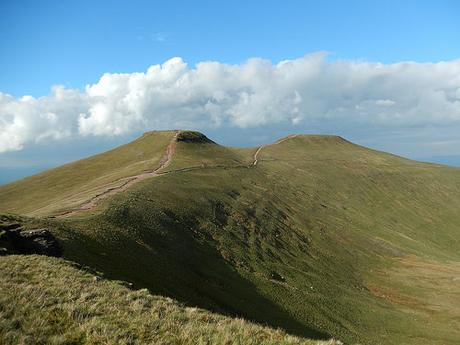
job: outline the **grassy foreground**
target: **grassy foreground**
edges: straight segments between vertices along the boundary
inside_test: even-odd
[[[260,326],[241,319],[233,319],[196,308],[188,308],[171,299],[152,295],[146,290],[133,291],[117,282],[105,280],[98,276],[77,268],[74,264],[59,259],[34,255],[30,256],[15,255],[0,258],[0,339],[2,344],[155,344],[258,344],[339,345],[334,341],[312,341],[288,335],[282,331]]]

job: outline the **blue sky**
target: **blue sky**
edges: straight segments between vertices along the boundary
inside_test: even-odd
[[[261,57],[276,62],[280,60],[300,57],[310,52],[329,51],[332,58],[361,59],[386,63],[410,60],[424,62],[456,59],[460,57],[460,46],[457,41],[460,36],[460,2],[456,1],[221,1],[86,1],[42,1],[1,0],[0,6],[0,91],[19,96],[25,95],[42,96],[48,93],[51,85],[58,84],[79,88],[96,81],[103,73],[143,71],[152,64],[161,63],[174,56],[180,56],[191,65],[208,59],[228,63],[240,63],[251,57]]]
[[[359,143],[410,157],[436,161],[439,155],[443,162],[455,164],[460,156],[458,132],[460,117],[457,105],[460,89],[458,70],[460,26],[460,2],[456,1],[118,1],[15,1],[1,0],[0,5],[0,90],[4,98],[0,106],[0,139],[13,143],[0,154],[0,183],[105,149],[135,137],[145,129],[159,129],[179,125],[200,129],[222,143],[242,146],[259,144],[292,132],[341,134]],[[203,96],[172,105],[169,112],[155,102],[157,94],[139,104],[131,105],[125,114],[111,102],[115,96],[106,94],[101,88],[127,88],[114,78],[87,94],[85,85],[97,85],[104,73],[146,73],[150,66],[164,64],[174,57],[181,57],[168,65],[168,74],[180,69],[179,78],[196,74],[195,65],[208,60],[219,64],[219,77],[225,74],[260,73],[253,79],[281,84],[268,93],[250,81],[238,80],[237,86],[229,86],[217,95],[201,92]],[[293,61],[298,71],[318,69],[328,75],[328,79],[311,79],[306,73],[302,82],[294,81],[285,87],[291,91],[284,93],[280,75],[288,71],[277,63],[284,60]],[[355,78],[356,70],[368,80],[340,91],[347,100],[341,105],[336,95],[314,89],[317,84],[341,87]],[[225,93],[225,104],[219,103],[206,119],[199,118],[196,111],[186,114],[189,104],[207,103]],[[387,83],[403,89],[394,96],[377,84],[375,73],[379,63],[384,65]],[[422,97],[431,77],[433,82],[432,102],[417,107],[421,99],[413,99],[408,89],[415,82],[418,97]],[[242,89],[257,97],[253,104],[243,109],[253,117],[236,113],[236,108],[241,109]],[[310,108],[313,93],[338,104],[332,108],[321,105]],[[383,106],[395,107],[379,114],[378,121],[369,120],[363,112],[380,111]],[[111,112],[122,114],[102,125],[111,133],[95,126]],[[72,110],[67,108],[61,96],[65,90],[80,90],[66,96],[73,102]],[[96,97],[107,97],[103,112],[93,109]],[[284,118],[262,112],[266,107],[290,113]],[[27,124],[13,127],[14,111],[27,113],[15,121]],[[441,87],[449,103],[439,102],[435,93]],[[191,86],[194,90],[211,81],[204,77]],[[343,110],[359,109],[346,120],[339,112]],[[62,93],[51,92],[53,85],[63,85]],[[277,103],[265,107],[264,100],[278,99]],[[201,75],[209,75],[213,65],[207,65]],[[250,58],[265,59],[256,63],[245,65]],[[52,132],[48,131],[49,124],[60,123]],[[22,105],[25,94],[35,97]],[[126,117],[135,113],[136,119],[126,123]],[[372,97],[366,98],[368,86],[373,91]],[[415,65],[396,65],[411,60]],[[423,80],[415,76],[419,73],[427,77]],[[230,79],[226,77],[220,81],[228,84]],[[48,122],[39,121],[44,115]],[[441,66],[442,60],[451,64]],[[206,126],[210,119],[216,123]]]

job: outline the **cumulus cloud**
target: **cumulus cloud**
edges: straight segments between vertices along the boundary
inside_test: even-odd
[[[0,152],[18,150],[30,143],[48,139],[58,139],[71,136],[106,136],[121,135],[143,130],[173,128],[192,128],[197,129],[235,127],[243,128],[282,124],[304,129],[316,123],[334,123],[335,127],[346,126],[374,126],[399,128],[431,125],[460,126],[460,60],[434,63],[405,62],[389,64],[355,61],[328,61],[325,53],[314,53],[295,60],[287,60],[274,64],[269,61],[256,58],[239,65],[233,65],[210,61],[202,62],[191,68],[180,58],[173,58],[160,65],[152,65],[146,72],[123,74],[104,74],[97,83],[89,85],[83,90],[68,89],[61,86],[53,86],[50,95],[38,98],[27,96],[16,98],[0,92]]]

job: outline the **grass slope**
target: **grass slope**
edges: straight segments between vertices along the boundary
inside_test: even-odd
[[[144,172],[151,171],[158,167],[168,145],[174,135],[173,131],[166,132],[148,132],[138,139],[128,144],[98,155],[62,166],[0,187],[0,209],[5,212],[12,212],[37,216],[53,214],[76,206],[97,195],[108,188],[112,188],[121,184],[123,178],[135,175]]]
[[[295,136],[260,150],[256,167],[252,163],[257,149],[232,149],[204,140],[199,134],[186,132],[177,144],[173,160],[163,176],[141,182],[103,204],[96,214],[73,219],[24,219],[31,226],[48,226],[63,244],[66,258],[94,267],[111,278],[132,281],[135,287],[147,288],[154,293],[172,297],[185,303],[269,324],[306,337],[325,338],[332,336],[348,343],[377,344],[457,344],[460,337],[460,250],[460,170],[415,162],[361,147],[334,136]],[[0,209],[21,214],[21,208]]]
[[[288,335],[284,332],[253,324],[241,319],[233,319],[195,308],[188,308],[171,299],[149,294],[147,290],[132,291],[119,283],[102,279],[98,276],[77,268],[71,263],[59,259],[33,255],[35,256],[18,256],[0,257],[0,339],[2,344],[182,344],[229,344],[317,345],[338,344],[333,341],[324,342],[307,340]]]

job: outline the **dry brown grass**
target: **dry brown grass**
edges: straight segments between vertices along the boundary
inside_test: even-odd
[[[424,344],[450,344],[455,339],[460,340],[460,262],[443,262],[424,259],[411,254],[403,258],[395,259],[392,266],[374,273],[372,280],[367,286],[372,293],[406,312],[414,323],[427,325],[425,330],[414,327],[414,333],[413,338]]]

